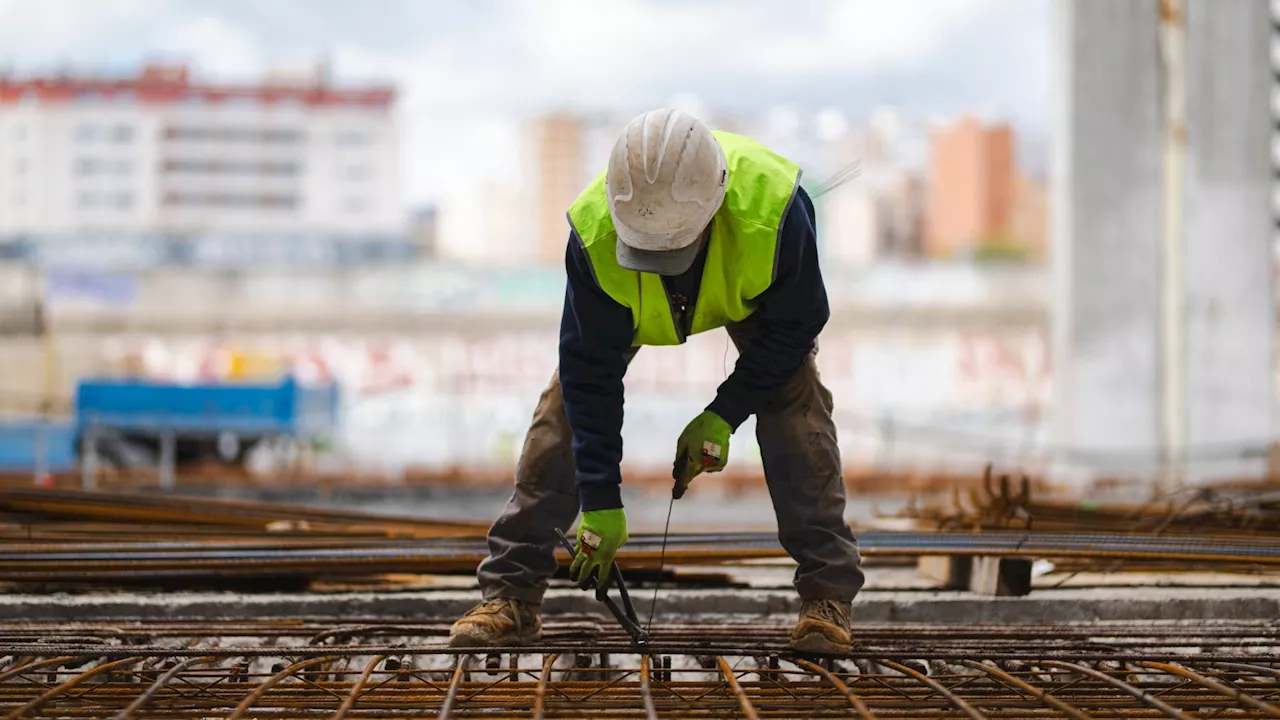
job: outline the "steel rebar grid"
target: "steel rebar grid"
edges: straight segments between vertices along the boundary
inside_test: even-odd
[[[448,622],[392,623],[367,620],[336,627],[310,620],[239,622],[145,622],[0,625],[0,713],[12,718],[217,718],[576,717],[970,717],[1259,717],[1280,714],[1280,624],[1243,622],[997,626],[970,628],[880,624],[855,627],[858,641],[847,658],[794,658],[784,649],[786,625],[681,623],[657,626],[650,654],[637,656],[616,628],[594,617],[547,624],[544,642],[536,647],[487,651],[449,649],[441,645]]]

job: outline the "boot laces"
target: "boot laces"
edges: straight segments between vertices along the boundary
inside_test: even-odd
[[[832,624],[842,625],[847,622],[841,603],[833,600],[819,600],[812,603],[809,614],[815,616],[819,619]]]
[[[525,623],[521,611],[521,603],[515,599],[509,598],[492,598],[484,603],[485,609],[494,610],[500,612],[504,611],[512,619],[517,631],[521,631]]]

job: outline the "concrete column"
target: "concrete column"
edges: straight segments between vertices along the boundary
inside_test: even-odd
[[[1054,289],[1051,321],[1054,365],[1053,422],[1055,444],[1105,453],[1158,446],[1160,425],[1159,380],[1161,113],[1158,67],[1157,0],[1058,0],[1059,100],[1055,143],[1052,260]]]
[[[1104,471],[1156,471],[1172,420],[1196,461],[1205,444],[1233,446],[1269,438],[1272,431],[1275,305],[1271,285],[1270,42],[1271,22],[1267,0],[1188,0],[1186,18],[1187,143],[1183,192],[1180,275],[1171,297],[1184,307],[1174,363],[1162,359],[1162,310],[1170,300],[1161,287],[1165,256],[1162,244],[1162,99],[1157,0],[1059,0],[1061,99],[1054,169],[1053,250],[1054,435],[1056,444],[1086,451],[1073,457]],[[1189,478],[1253,469],[1195,462],[1188,469]],[[1177,418],[1165,419],[1168,379],[1184,402]]]
[[[1187,11],[1187,89],[1188,139],[1185,218],[1186,238],[1186,363],[1187,439],[1190,447],[1235,443],[1241,440],[1261,441],[1270,438],[1273,430],[1275,301],[1272,287],[1271,128],[1270,98],[1274,82],[1270,57],[1271,15],[1268,0],[1189,0]],[[1250,463],[1260,470],[1263,460]]]

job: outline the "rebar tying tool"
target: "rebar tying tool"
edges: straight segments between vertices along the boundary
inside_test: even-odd
[[[622,601],[622,609],[608,593],[608,583],[601,584],[593,577],[588,580],[588,587],[594,587],[596,599],[604,603],[630,637],[634,646],[643,647],[648,643],[649,633],[641,626],[627,590],[621,571],[615,559],[610,570],[612,582],[617,588]],[[557,527],[556,533],[564,547],[572,557],[577,553],[571,540]]]

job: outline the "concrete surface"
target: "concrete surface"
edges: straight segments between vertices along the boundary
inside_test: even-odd
[[[1268,0],[1237,0],[1227,3],[1192,0],[1187,7],[1187,78],[1188,146],[1186,171],[1186,366],[1187,438],[1190,445],[1209,445],[1272,438],[1274,410],[1267,398],[1273,397],[1275,315],[1272,284],[1273,186],[1270,145],[1272,136],[1271,99],[1275,83],[1270,53],[1273,31]]]
[[[1157,0],[1059,0],[1058,131],[1053,165],[1051,338],[1054,375],[1053,432],[1056,443],[1092,450],[1154,448],[1159,442],[1160,182],[1160,97],[1157,70]]]
[[[988,598],[960,592],[922,591],[864,592],[855,603],[855,619],[864,622],[989,623],[1033,623],[1104,620],[1274,619],[1280,616],[1280,588],[1088,588],[1036,591],[1022,598]],[[115,619],[250,619],[272,617],[332,617],[336,623],[346,618],[449,618],[460,614],[480,600],[475,590],[428,592],[369,592],[318,594],[169,593],[165,594],[122,593],[31,595],[12,594],[0,596],[0,621],[14,622],[43,620],[96,621]],[[658,619],[703,615],[788,616],[797,613],[800,601],[791,590],[681,590],[660,592]],[[544,615],[608,612],[588,594],[574,589],[552,589],[544,602]],[[633,596],[639,615],[647,617],[652,592],[637,588]]]
[[[1176,290],[1185,305],[1178,362],[1166,367],[1162,345],[1162,230],[1163,130],[1157,0],[1059,0],[1059,134],[1054,160],[1052,333],[1054,378],[1053,434],[1055,442],[1093,452],[1133,454],[1132,462],[1156,462],[1163,435],[1164,381],[1183,398],[1184,411],[1175,420],[1194,456],[1188,478],[1260,472],[1263,460],[1242,461],[1229,449],[1212,469],[1202,464],[1195,447],[1254,444],[1271,437],[1274,409],[1262,399],[1273,395],[1275,313],[1271,281],[1273,220],[1270,157],[1272,71],[1268,53],[1272,27],[1268,0],[1188,0],[1186,16],[1186,132],[1182,279]]]

